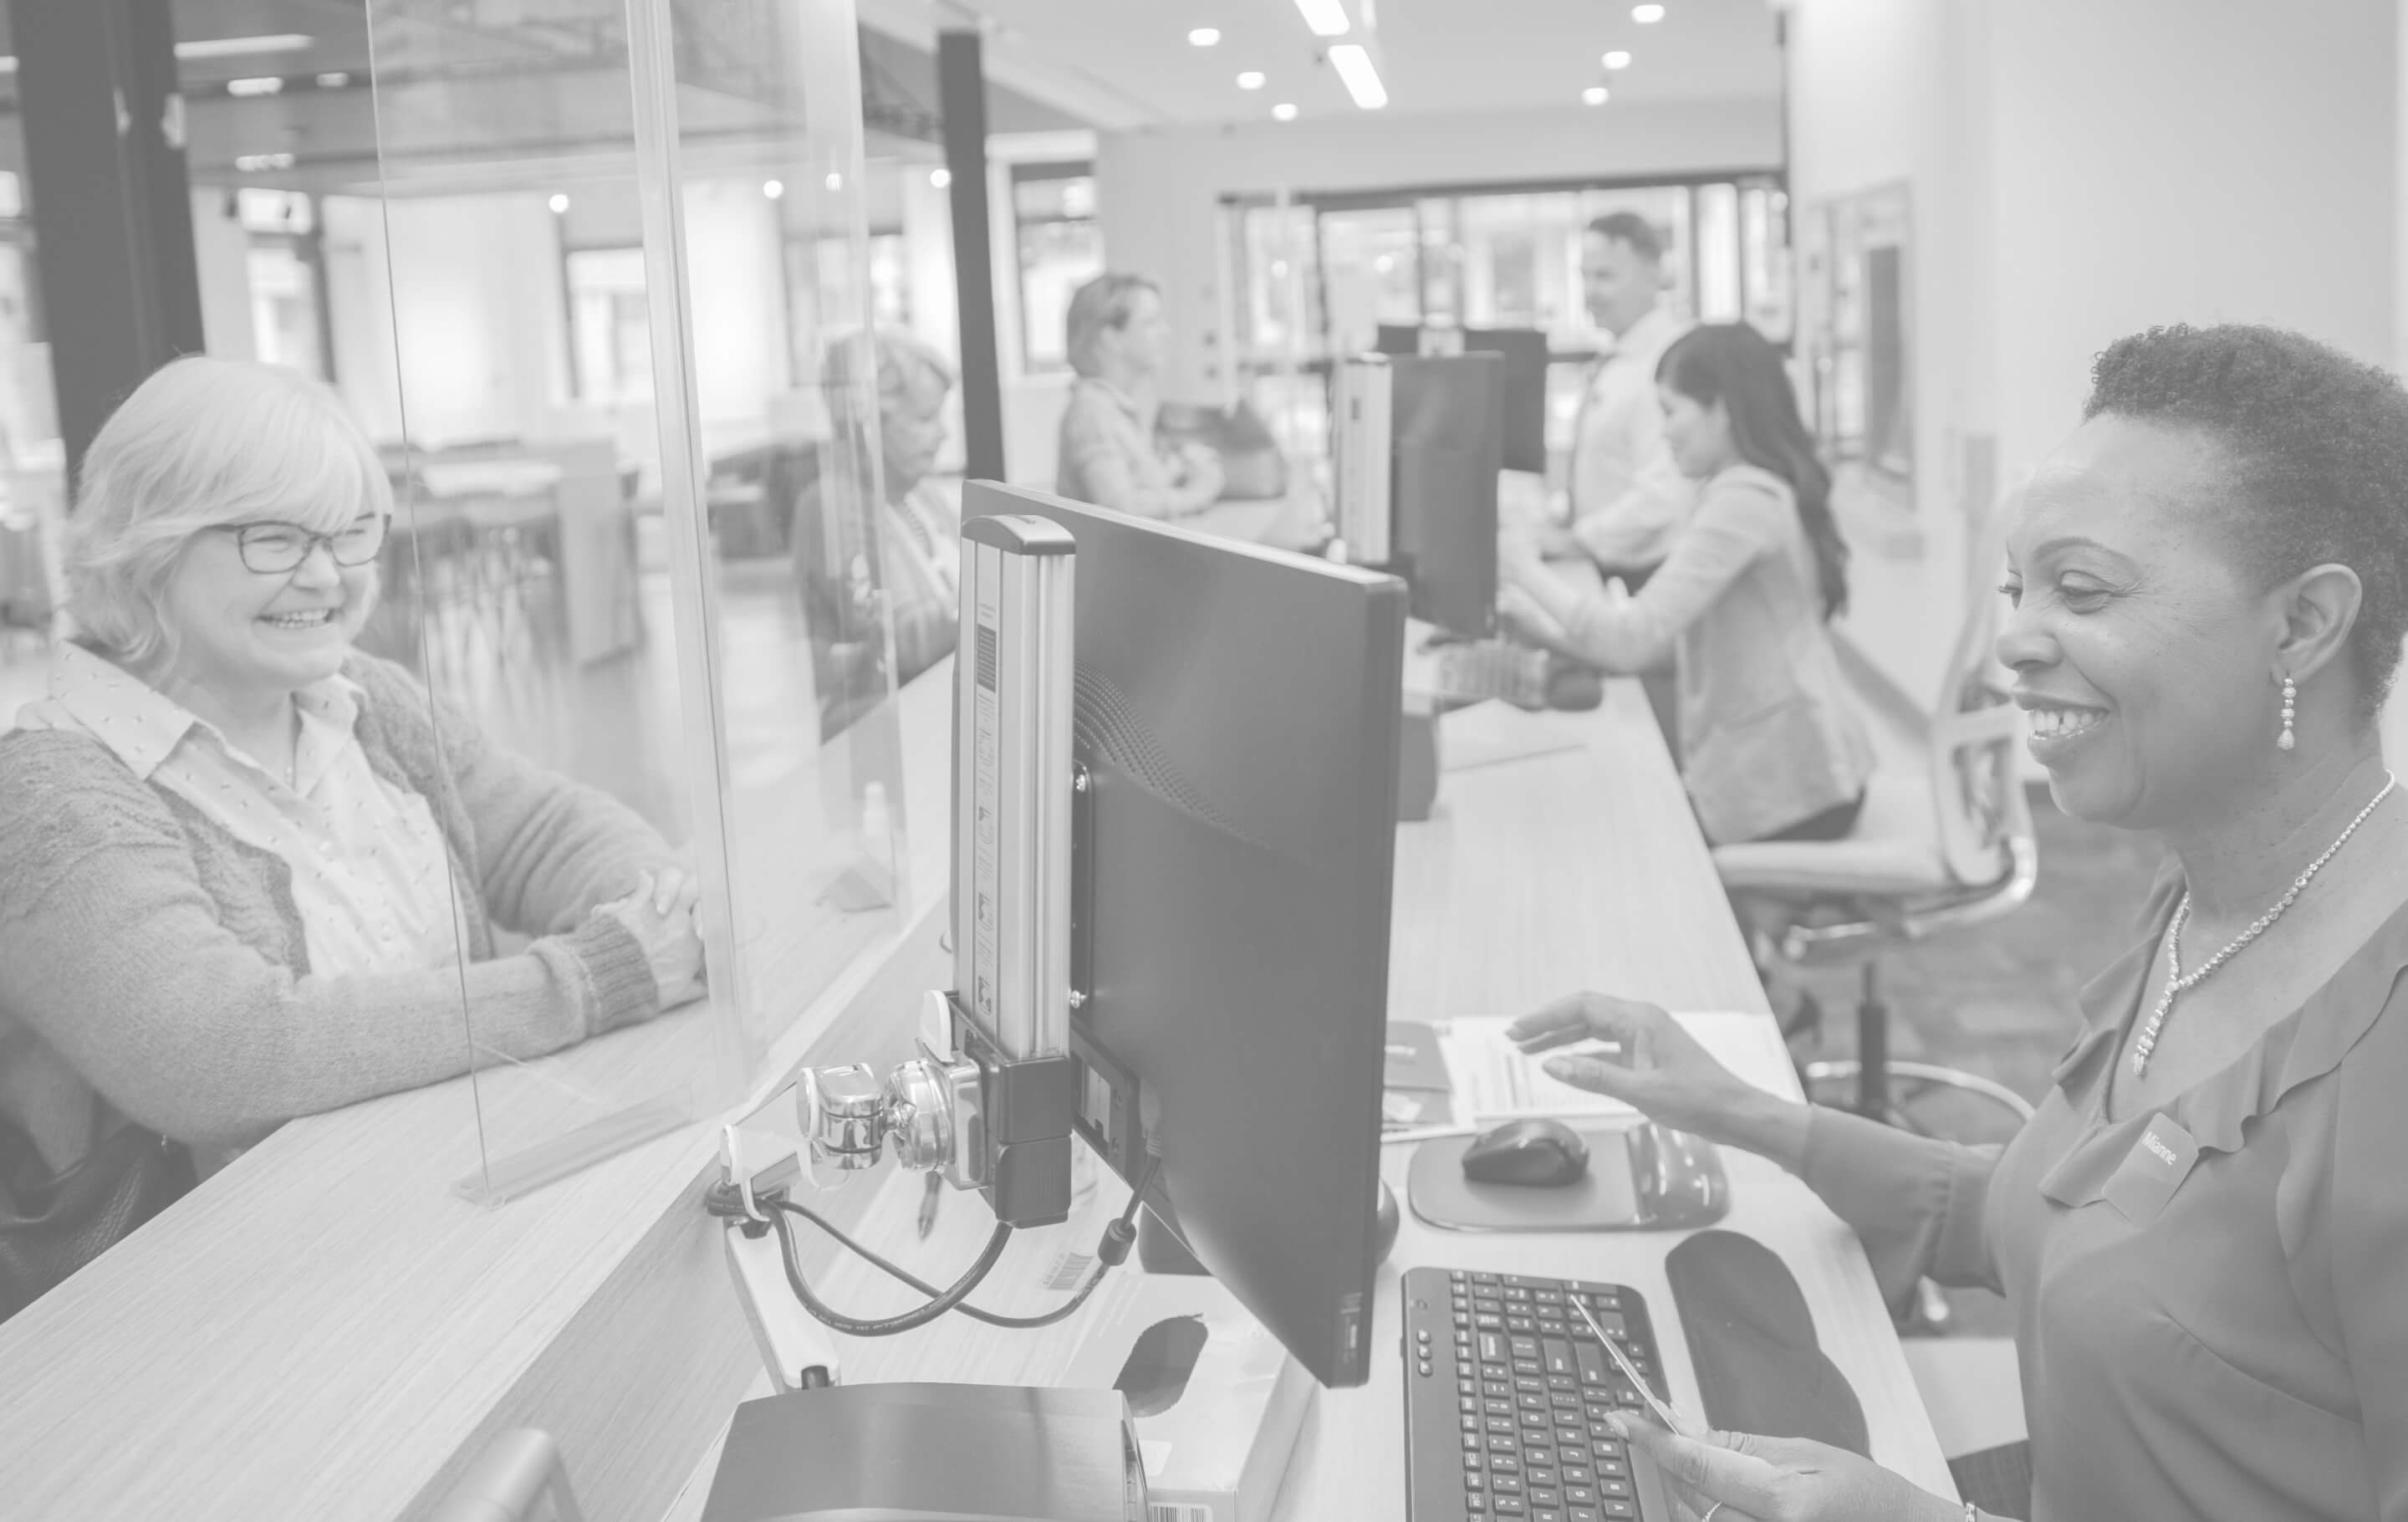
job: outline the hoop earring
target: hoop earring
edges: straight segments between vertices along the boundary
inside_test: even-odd
[[[2286,753],[2293,750],[2295,745],[2294,721],[2297,691],[2295,680],[2286,673],[2282,683],[2281,730],[2276,739],[2277,748]]]

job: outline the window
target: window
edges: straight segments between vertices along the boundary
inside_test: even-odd
[[[1102,237],[1095,221],[1096,189],[1091,165],[1083,164],[1043,164],[1014,166],[1012,189],[1020,277],[1023,351],[1025,367],[1031,371],[1067,368],[1067,313],[1071,297],[1080,286],[1104,270]]]
[[[575,386],[578,398],[591,405],[609,406],[648,402],[652,395],[644,265],[641,248],[578,249],[566,254]]]

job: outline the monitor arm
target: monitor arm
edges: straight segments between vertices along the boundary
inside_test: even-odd
[[[954,1189],[978,1189],[1002,1224],[1017,1227],[1054,1224],[1068,1218],[1072,1136],[1082,1092],[1069,1034],[1072,820],[1077,789],[1071,749],[1075,541],[1065,528],[1036,515],[975,517],[964,525],[956,688],[953,842],[953,988],[923,996],[915,1052],[881,1081],[863,1064],[806,1068],[722,1132],[724,1181],[744,1206],[724,1228],[728,1262],[765,1361],[781,1391],[838,1380],[834,1342],[793,1295],[767,1200],[783,1192],[833,1189],[879,1163],[890,1143],[901,1167],[939,1172]]]

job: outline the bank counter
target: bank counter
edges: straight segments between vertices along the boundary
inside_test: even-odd
[[[701,1195],[716,1175],[716,1126],[695,1123],[498,1208],[468,1203],[452,1186],[479,1165],[472,1106],[454,1083],[291,1123],[67,1285],[0,1328],[0,1462],[9,1515],[36,1518],[335,1519],[426,1516],[490,1438],[518,1426],[553,1433],[580,1503],[596,1522],[696,1517],[732,1407],[767,1387]],[[1614,681],[1596,711],[1545,716],[1570,748],[1445,773],[1433,818],[1398,826],[1389,996],[1392,1020],[1514,1014],[1584,986],[1697,1011],[1771,1018],[1640,688]],[[1377,1283],[1372,1380],[1363,1388],[1319,1391],[1275,1511],[1282,1519],[1398,1519],[1405,1515],[1397,1276],[1418,1263],[1617,1280],[1649,1298],[1675,1400],[1698,1408],[1698,1389],[1663,1274],[1673,1234],[1469,1237],[1430,1230],[1410,1213]],[[1875,1457],[1935,1493],[1955,1491],[1857,1242],[1801,1185],[1761,1158],[1726,1154],[1734,1207],[1726,1223],[1779,1251],[1805,1294],[1824,1348],[1861,1397]],[[896,932],[856,959],[798,1024],[774,1062],[895,1061],[907,1054],[920,991],[943,984],[944,830],[912,832],[912,899]],[[883,1344],[844,1343],[847,1381],[917,1377],[1046,1384],[1065,1367],[1082,1323],[1009,1335],[953,1318]],[[573,1049],[538,1065],[569,1086],[698,1060],[710,1043],[677,1039],[707,1005]],[[907,796],[913,819],[946,818],[948,667],[939,666],[902,693]],[[812,1203],[879,1238],[919,1201],[919,1179],[887,1170]],[[835,1298],[866,1282],[812,1235],[805,1264]],[[1383,1166],[1401,1199],[1409,1147],[1391,1146]],[[973,1196],[944,1200],[955,1223],[983,1211]]]

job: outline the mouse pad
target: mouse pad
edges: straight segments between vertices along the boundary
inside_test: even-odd
[[[1572,1231],[1634,1228],[1643,1224],[1626,1142],[1627,1126],[1573,1128],[1589,1149],[1590,1162],[1584,1177],[1566,1186],[1541,1187],[1474,1182],[1464,1177],[1460,1157],[1475,1138],[1467,1136],[1430,1139],[1417,1145],[1409,1170],[1408,1197],[1415,1216],[1435,1228],[1458,1230]]]
[[[1705,1230],[1687,1238],[1667,1256],[1666,1272],[1697,1375],[1708,1424],[1719,1430],[1810,1439],[1869,1457],[1869,1433],[1860,1404],[1845,1377],[1820,1349],[1813,1319],[1799,1285],[1775,1253],[1752,1238],[1727,1230]]]

